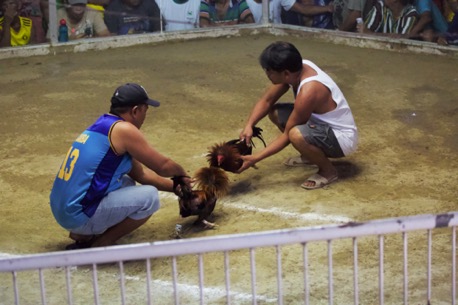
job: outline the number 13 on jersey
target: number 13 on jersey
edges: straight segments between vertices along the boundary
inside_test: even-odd
[[[58,173],[58,178],[67,181],[70,179],[74,169],[74,167],[79,156],[79,150],[73,147],[71,147],[67,154],[65,159],[61,166],[61,167]]]

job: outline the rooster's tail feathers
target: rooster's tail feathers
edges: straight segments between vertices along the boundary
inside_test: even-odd
[[[261,140],[264,146],[265,148],[266,146],[266,144],[264,140],[262,135],[263,129],[262,129],[259,127],[254,126],[253,129],[253,137],[255,137]],[[251,143],[254,148],[255,146],[253,142],[251,138]]]
[[[228,193],[229,187],[229,179],[225,171],[217,167],[210,166],[212,167],[204,167],[200,169],[196,172],[194,176],[195,180],[195,187],[200,190],[204,191],[206,194],[215,196],[219,198],[223,196]]]

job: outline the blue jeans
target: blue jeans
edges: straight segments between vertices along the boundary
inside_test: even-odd
[[[87,223],[78,228],[70,230],[71,232],[82,235],[92,235],[101,234],[109,228],[119,223],[125,219],[130,218],[136,220],[144,219],[150,216],[158,210],[160,206],[158,191],[155,187],[147,185],[136,185],[134,180],[126,175],[123,179],[122,187],[119,189],[108,194],[103,198],[94,214]]]

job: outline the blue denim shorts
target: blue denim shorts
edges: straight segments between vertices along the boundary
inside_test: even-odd
[[[308,143],[320,148],[328,158],[340,158],[345,156],[332,129],[329,125],[323,122],[317,123],[313,123],[309,121],[306,124],[302,125],[295,126],[301,133],[304,138]],[[279,121],[282,127],[284,128],[289,117],[294,108],[294,104],[290,103],[279,103],[274,106],[277,111]]]
[[[70,230],[71,232],[82,235],[94,235],[101,234],[109,228],[119,223],[125,219],[129,218],[137,220],[147,218],[158,210],[160,206],[158,191],[155,187],[147,185],[136,185],[132,179],[126,175],[123,179],[122,187],[110,193],[103,198],[93,216],[89,219],[87,223],[75,229]]]

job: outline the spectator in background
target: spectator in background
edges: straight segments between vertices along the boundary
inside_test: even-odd
[[[103,12],[104,12],[106,7],[109,5],[110,1],[111,0],[88,0],[88,8],[89,8]]]
[[[161,30],[160,21],[160,11],[158,6],[154,0],[112,0],[105,10],[104,20],[110,32],[115,35],[137,34],[151,32],[156,32]]]
[[[458,11],[458,0],[444,0],[444,5],[442,10],[444,17],[445,15],[446,20],[448,23],[452,23],[455,16],[457,15]]]
[[[438,34],[437,37],[434,37],[433,41],[437,41],[438,44],[443,45],[451,45],[458,46],[458,17],[457,12],[458,6],[456,1],[454,6],[455,12],[452,21],[448,24],[448,28],[446,32],[441,34]],[[453,6],[451,8],[453,11]]]
[[[356,25],[359,33],[371,33],[398,38],[409,38],[409,34],[418,20],[418,14],[414,6],[408,2],[410,0],[379,0],[374,6],[364,20],[364,23]]]
[[[269,18],[270,22],[277,23],[282,23],[281,14],[282,14],[282,10],[295,12],[302,15],[307,16],[313,16],[318,14],[329,13],[333,13],[333,7],[332,3],[326,6],[305,5],[295,0],[269,0]],[[262,16],[262,0],[246,0],[252,14],[256,23],[260,23]]]
[[[21,0],[22,4],[21,6],[19,16],[28,18],[32,20],[32,24],[33,30],[32,34],[34,35],[33,40],[36,43],[42,43],[46,42],[46,33],[43,22],[43,14],[41,9],[40,0]]]
[[[281,14],[281,19],[283,24],[286,24],[300,26],[311,26],[312,18],[308,17],[304,17],[303,15],[298,13],[291,10],[287,10],[282,7]],[[305,5],[305,0],[295,0],[298,2]]]
[[[346,4],[349,0],[298,0],[296,1],[305,7],[313,10],[312,12],[304,13],[291,10],[282,9],[282,17],[283,23],[317,28],[330,29],[334,29],[340,25],[347,11],[346,8]]]
[[[219,26],[223,26],[241,24],[245,24],[254,23],[253,15],[248,6],[246,0],[208,0],[208,2],[202,1],[200,7],[200,18],[199,22],[201,27]]]
[[[199,27],[200,0],[156,0],[161,12],[163,22],[165,22],[165,31],[190,30]]]
[[[357,18],[364,18],[370,11],[374,5],[374,0],[348,0],[346,7],[346,14],[344,14],[343,19],[341,24],[336,27],[341,31],[345,31],[354,32],[356,31]]]
[[[47,0],[39,0],[40,7],[42,14],[43,23],[42,24],[45,32],[46,34],[48,30],[49,20],[49,1]],[[63,7],[63,6],[59,1],[61,0],[54,2],[56,6],[56,10]],[[47,35],[46,38],[48,38]],[[54,0],[50,0],[52,1]]]
[[[111,36],[103,20],[103,16],[101,12],[86,8],[87,0],[67,0],[65,7],[61,8],[57,11],[57,22],[65,18],[68,29],[68,34],[69,40],[75,40],[85,38]],[[49,40],[50,35],[49,30],[47,36]]]
[[[334,11],[332,13],[332,19],[333,29],[337,29],[342,25],[343,21],[346,17],[348,14],[348,4],[349,0],[326,0],[328,1],[323,1],[324,4],[331,3],[332,3],[334,7]]]
[[[329,29],[335,29],[347,31],[356,31],[356,19],[359,17],[365,16],[373,6],[375,0],[334,0],[333,3],[334,10],[332,14],[328,13],[320,15],[314,17],[311,26],[313,27]],[[331,0],[314,0],[315,5],[319,5],[323,6],[328,4]]]
[[[31,0],[32,1],[39,1],[41,12],[42,12],[43,26],[44,31],[47,32],[48,28],[49,18],[49,0]],[[88,0],[87,2],[87,6],[88,10],[97,10],[103,12],[105,7],[109,4],[110,0]],[[51,4],[55,4],[56,5],[56,9],[58,10],[65,7],[68,4],[62,2],[66,0],[51,0]],[[103,18],[103,13],[102,16]]]
[[[435,36],[443,34],[447,31],[448,26],[445,18],[439,9],[436,5],[432,0],[415,0],[415,6],[417,11],[419,15],[419,18],[416,24],[413,28],[410,33],[410,38],[418,39],[422,39],[426,41],[433,41]]]
[[[311,18],[311,25],[310,22],[308,24],[312,27],[316,28],[329,29],[335,29],[335,26],[333,22],[333,13],[331,12],[327,12],[320,14],[316,15]],[[322,6],[323,7],[330,5],[332,3],[334,7],[334,10],[336,10],[335,1],[334,3],[330,0],[301,0],[303,1],[308,5]]]
[[[3,16],[0,17],[0,47],[21,46],[31,44],[36,42],[33,40],[34,32],[31,18],[22,17],[19,15],[20,11],[20,4],[18,0],[0,0],[1,6],[1,11],[3,12]]]

